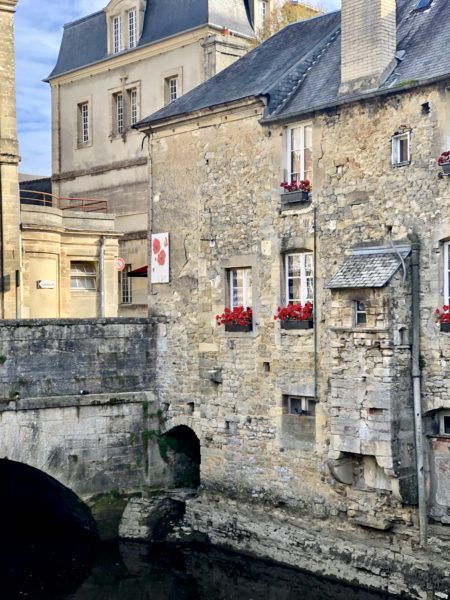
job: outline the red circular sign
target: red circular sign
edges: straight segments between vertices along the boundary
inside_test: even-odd
[[[117,268],[119,272],[123,271],[123,270],[125,267],[125,261],[124,259],[119,257],[117,260]]]

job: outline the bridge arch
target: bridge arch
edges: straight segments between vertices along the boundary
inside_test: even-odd
[[[4,535],[34,537],[77,539],[98,539],[97,527],[89,509],[74,492],[46,473],[29,465],[4,458],[0,460],[0,479],[2,486],[2,491],[0,495],[0,514],[7,515],[1,530]]]
[[[198,488],[200,484],[201,449],[200,440],[195,431],[190,427],[184,424],[173,425],[173,426],[163,432],[160,443],[160,452],[170,469],[172,478],[172,485],[176,488]]]

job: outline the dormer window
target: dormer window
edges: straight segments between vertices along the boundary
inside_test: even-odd
[[[137,14],[135,9],[128,12],[128,48],[132,48],[136,47],[137,43]]]
[[[112,21],[112,29],[113,51],[114,54],[121,52],[122,48],[121,47],[121,16],[115,16]]]

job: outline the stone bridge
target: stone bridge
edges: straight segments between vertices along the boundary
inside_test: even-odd
[[[45,486],[50,490],[44,503],[51,503],[53,477],[60,485],[58,494],[64,496],[62,489],[66,489],[67,511],[73,512],[77,498],[81,498],[91,509],[104,537],[116,534],[118,520],[129,497],[151,488],[167,485],[174,477],[168,454],[174,449],[174,442],[163,448],[162,414],[159,410],[156,388],[157,337],[158,319],[139,319],[19,321],[2,322],[0,329],[0,471],[3,475],[2,488],[10,491],[15,500],[10,505],[17,504],[16,484],[34,471],[21,469],[21,464],[38,470],[35,483],[27,491],[32,506],[34,497],[42,496]]]

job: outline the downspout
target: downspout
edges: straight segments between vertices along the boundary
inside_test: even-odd
[[[412,272],[411,292],[412,294],[411,304],[412,320],[412,375],[414,410],[415,436],[417,479],[419,514],[420,542],[421,546],[427,546],[427,506],[425,486],[424,452],[422,418],[421,391],[420,348],[420,280],[419,276],[420,260],[420,240],[415,232],[408,236],[411,242],[412,252],[411,266]]]
[[[318,400],[318,332],[317,309],[317,209],[315,206],[313,209],[313,273],[313,308],[314,338],[314,399],[317,404]]]
[[[148,296],[149,300],[148,305],[148,311],[150,315],[150,303],[153,292],[153,288],[151,274],[152,245],[153,223],[154,218],[153,211],[153,194],[154,190],[153,183],[153,171],[152,148],[152,144],[151,131],[145,134],[148,140],[148,173],[149,187],[148,210]]]
[[[100,291],[100,318],[105,318],[105,256],[105,238],[103,235],[100,239],[99,262],[99,269]]]

